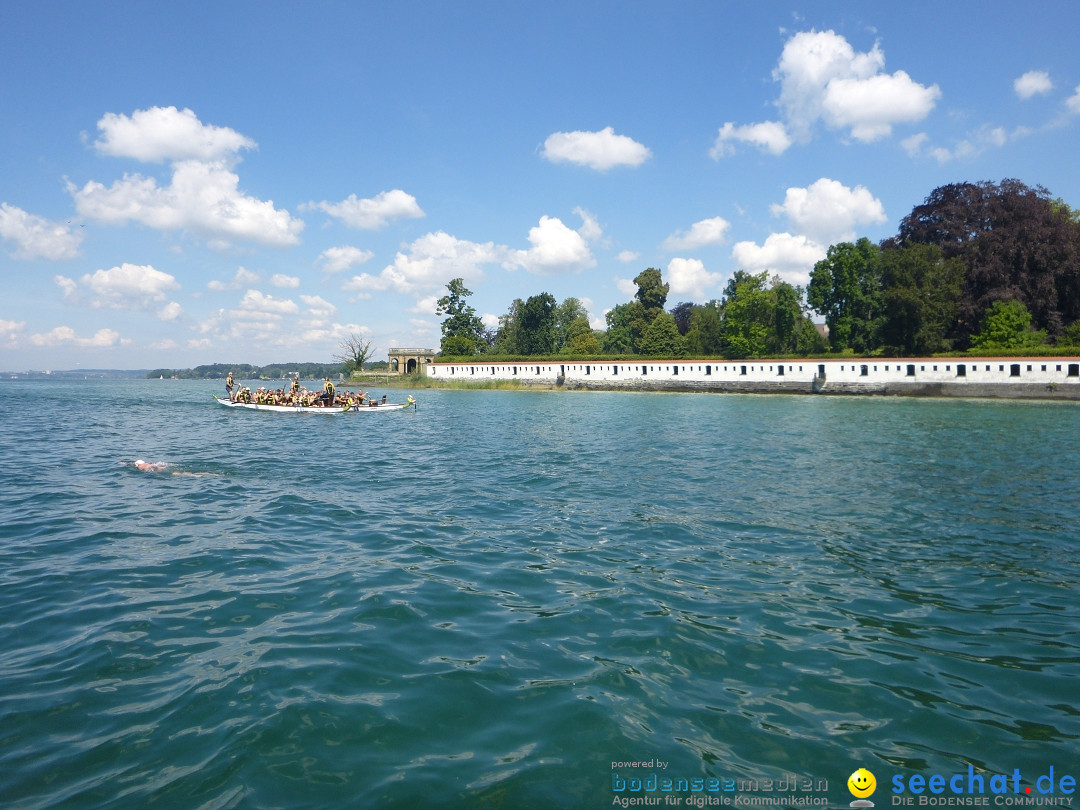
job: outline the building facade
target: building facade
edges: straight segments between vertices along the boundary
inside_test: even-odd
[[[429,364],[433,362],[438,350],[427,348],[390,348],[389,353],[389,370],[391,374],[407,375],[415,373],[425,374]]]

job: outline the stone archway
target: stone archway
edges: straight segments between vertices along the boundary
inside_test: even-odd
[[[433,361],[437,353],[436,349],[422,348],[390,348],[389,353],[389,370],[391,374],[406,375],[418,373],[425,374],[427,365]]]

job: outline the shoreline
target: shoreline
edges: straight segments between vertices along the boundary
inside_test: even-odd
[[[850,358],[834,360],[780,360],[760,359],[736,361],[654,359],[625,362],[514,362],[432,363],[427,366],[425,384],[432,387],[491,389],[499,388],[716,393],[808,394],[838,396],[894,396],[944,398],[1029,399],[1080,401],[1080,357],[1001,357],[995,358]]]

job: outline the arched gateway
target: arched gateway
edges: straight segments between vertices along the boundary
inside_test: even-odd
[[[390,348],[389,353],[389,371],[393,374],[406,375],[415,373],[426,374],[427,364],[433,362],[438,350],[427,348]]]

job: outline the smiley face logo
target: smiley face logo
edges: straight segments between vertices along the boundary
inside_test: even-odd
[[[852,795],[859,799],[863,799],[873,794],[876,788],[876,780],[873,774],[864,768],[860,768],[852,773],[847,782],[848,788]]]

